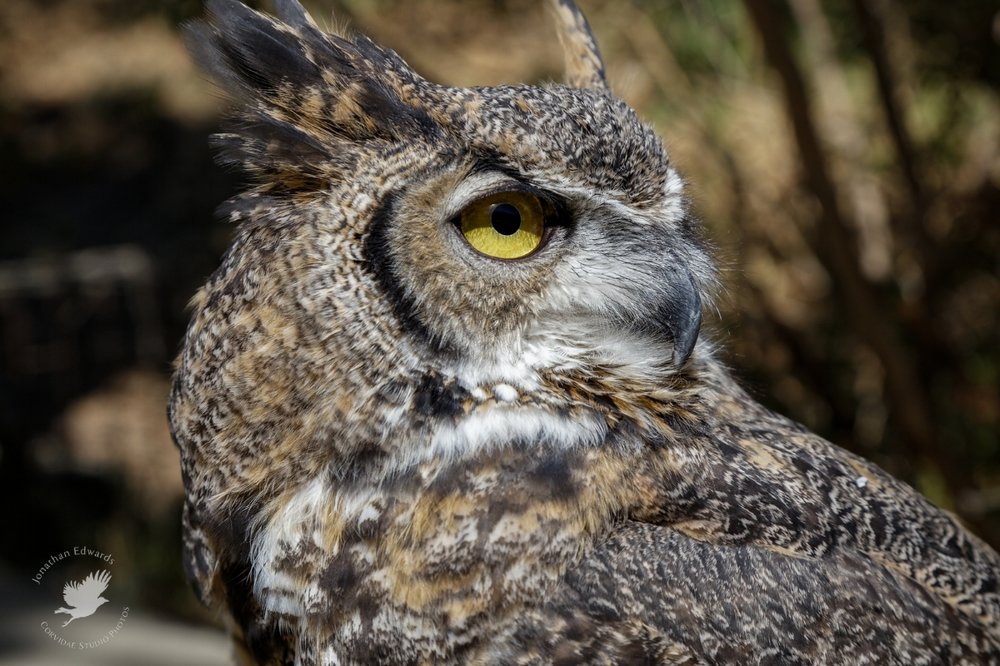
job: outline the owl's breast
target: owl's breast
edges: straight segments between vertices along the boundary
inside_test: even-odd
[[[259,531],[253,545],[253,588],[269,623],[277,620],[299,626],[298,634],[354,660],[389,663],[423,658],[443,663],[514,621],[526,609],[540,606],[569,567],[586,555],[609,528],[614,514],[621,505],[620,491],[626,470],[621,462],[595,448],[585,449],[514,438],[488,452],[451,462],[444,457],[432,459],[376,486],[314,478],[278,500],[270,520]]]

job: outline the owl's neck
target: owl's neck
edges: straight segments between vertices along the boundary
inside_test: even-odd
[[[394,379],[389,408],[376,411],[395,419],[383,427],[384,438],[376,444],[382,455],[365,458],[359,468],[342,467],[350,478],[364,478],[376,484],[387,478],[408,474],[415,466],[431,461],[460,462],[519,442],[549,450],[585,449],[600,446],[614,430],[625,426],[637,434],[665,429],[664,416],[679,411],[686,414],[697,401],[702,376],[717,371],[707,342],[683,368],[649,361],[649,357],[670,359],[670,349],[646,350],[646,357],[639,346],[624,344],[608,354],[598,355],[589,348],[555,348],[550,342],[547,346],[525,345],[506,358],[434,365],[438,370],[412,370],[404,381]],[[375,399],[385,398],[389,392],[379,391]]]

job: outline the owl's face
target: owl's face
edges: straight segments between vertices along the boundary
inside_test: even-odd
[[[380,202],[364,220],[363,251],[395,313],[419,346],[443,357],[441,361],[469,374],[516,370],[526,377],[539,368],[592,363],[658,366],[667,371],[681,366],[691,352],[701,319],[699,293],[708,274],[708,262],[697,244],[678,175],[671,167],[659,140],[625,104],[603,89],[506,87],[467,91],[439,88],[440,104],[461,109],[413,151],[404,182],[391,182],[375,196]]]
[[[226,404],[239,404],[240,432],[228,449],[255,451],[261,440],[294,442],[269,454],[282,461],[301,459],[300,451],[337,448],[342,458],[383,449],[409,415],[427,432],[438,418],[456,419],[456,408],[420,409],[428,401],[450,404],[545,391],[546,377],[614,375],[637,391],[651,390],[682,368],[694,351],[701,319],[702,295],[713,280],[710,260],[698,239],[679,178],[654,132],[603,84],[603,71],[582,18],[569,3],[553,3],[569,44],[571,85],[452,88],[425,82],[397,56],[362,37],[350,40],[321,33],[299,7],[283,1],[284,20],[275,20],[234,3],[212,3],[213,20],[190,28],[189,42],[203,64],[236,100],[237,114],[230,133],[218,136],[223,158],[244,167],[258,186],[230,203],[230,219],[241,224],[234,247],[200,296],[175,388],[211,372]],[[209,407],[175,397],[174,425],[228,422]],[[274,415],[293,411],[294,425]]]

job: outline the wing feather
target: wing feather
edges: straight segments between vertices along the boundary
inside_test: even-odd
[[[941,605],[952,607],[1000,644],[1000,556],[904,483],[891,477],[873,464],[855,456],[757,404],[729,382],[719,381],[718,392],[702,398],[711,407],[676,446],[649,448],[637,487],[642,488],[628,515],[633,520],[671,528],[711,548],[746,547],[766,550],[785,558],[832,562],[840,558],[877,573],[891,570],[909,595],[919,588]]]
[[[90,598],[95,599],[100,596],[108,588],[111,579],[111,575],[109,571],[105,570],[100,572],[92,572],[83,582],[83,586]]]
[[[93,604],[108,587],[111,579],[110,572],[106,571],[93,572],[81,581],[68,582],[64,587],[63,594],[64,600],[70,607],[77,608],[86,607]]]
[[[567,573],[562,591],[548,605],[544,623],[553,624],[553,618],[584,615],[607,627],[639,622],[649,630],[631,635],[650,653],[653,647],[671,646],[693,662],[813,664],[832,663],[958,663],[976,654],[985,664],[1000,661],[1000,647],[984,627],[915,582],[855,551],[819,557],[789,557],[786,553],[750,545],[725,546],[698,541],[668,527],[629,521],[579,566]],[[648,663],[677,663],[658,656]],[[598,658],[586,663],[604,663]]]
[[[64,585],[63,594],[64,601],[69,607],[74,608],[79,607],[82,600],[80,592],[80,586],[79,582],[72,581],[74,582],[68,582]]]
[[[639,444],[643,452],[630,468],[628,510],[586,557],[569,569],[543,612],[521,621],[516,633],[527,655],[565,644],[579,651],[580,639],[602,627],[625,627],[619,632],[629,649],[638,646],[651,663],[673,663],[659,654],[658,646],[679,647],[681,657],[709,663],[888,663],[1000,663],[1000,556],[906,484],[752,401],[722,371],[702,378],[705,385],[684,418],[665,409],[664,424],[671,436]],[[544,628],[557,626],[561,618],[582,618],[593,625],[588,631],[568,624],[563,638]],[[616,654],[601,647],[580,663],[614,663]],[[634,432],[622,431],[622,439],[634,438]]]

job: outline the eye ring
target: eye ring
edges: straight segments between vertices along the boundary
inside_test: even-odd
[[[470,247],[483,256],[506,261],[523,259],[536,253],[544,244],[548,236],[547,219],[545,202],[535,194],[520,190],[512,190],[489,194],[469,203],[459,212],[454,221],[459,233]]]

